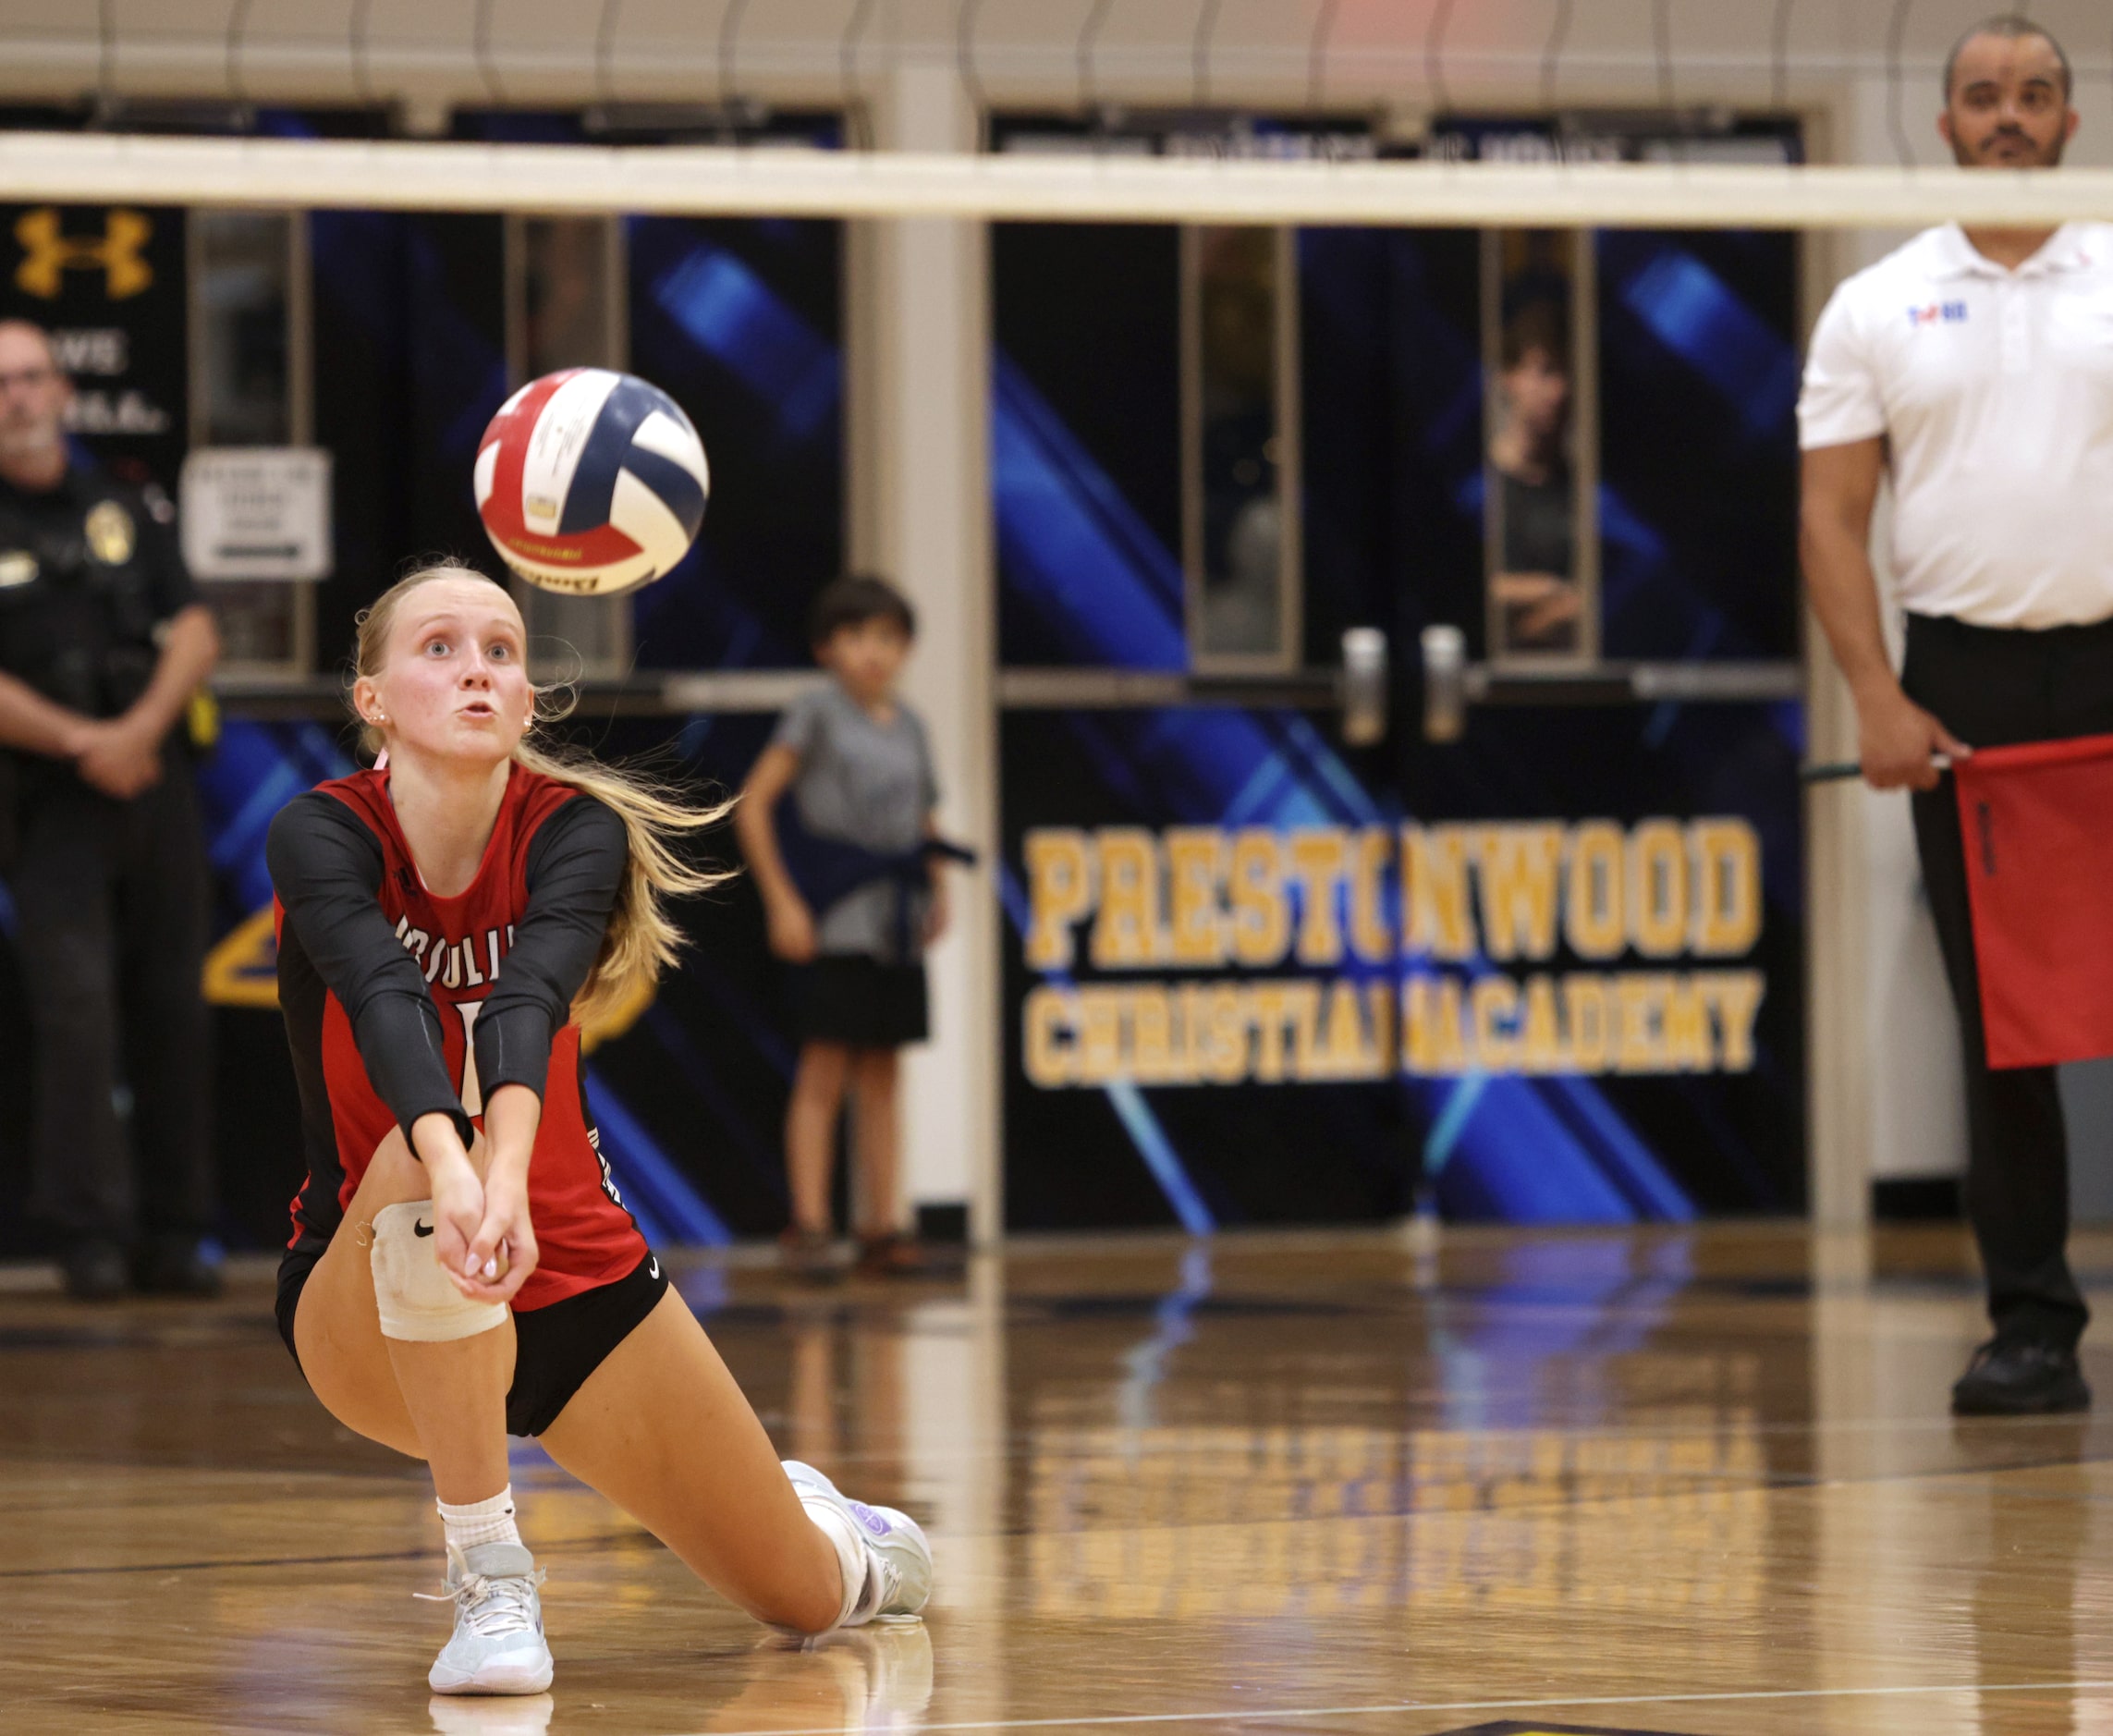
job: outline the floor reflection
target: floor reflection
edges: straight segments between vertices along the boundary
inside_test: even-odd
[[[929,1624],[869,1629],[802,1651],[773,1643],[687,1575],[655,1542],[523,1444],[514,1456],[524,1528],[542,1557],[558,1681],[540,1701],[426,1701],[421,1673],[438,1636],[408,1591],[425,1586],[437,1559],[429,1493],[416,1466],[339,1431],[310,1399],[270,1330],[265,1283],[204,1306],[139,1304],[85,1319],[52,1296],[0,1294],[0,1590],[17,1660],[0,1723],[15,1730],[808,1731],[1088,1727],[1117,1718],[1200,1730],[1444,1732],[1501,1718],[1737,1736],[1910,1731],[1954,1736],[2113,1736],[2113,1425],[2084,1419],[1953,1424],[1947,1387],[1982,1327],[1964,1240],[1919,1232],[1846,1251],[1783,1227],[1714,1227],[1636,1235],[1368,1234],[1024,1243],[951,1283],[856,1284],[817,1295],[741,1263],[693,1263],[679,1281],[784,1450],[927,1522],[940,1567]],[[2113,1241],[2084,1241],[2080,1265],[2113,1271]]]

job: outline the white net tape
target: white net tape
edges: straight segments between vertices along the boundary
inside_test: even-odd
[[[1907,228],[1947,220],[2025,226],[2113,215],[2113,169],[2073,169],[2046,173],[1693,164],[1566,165],[1266,162],[1171,158],[831,153],[775,148],[541,146],[0,133],[0,200],[264,207],[1289,224],[1330,226]]]

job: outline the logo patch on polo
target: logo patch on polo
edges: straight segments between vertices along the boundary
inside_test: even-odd
[[[1909,308],[1907,312],[1911,326],[1916,328],[1941,324],[1964,323],[1968,318],[1968,304],[1964,301],[1933,302]]]

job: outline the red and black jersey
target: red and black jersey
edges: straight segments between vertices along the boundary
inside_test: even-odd
[[[370,770],[323,785],[288,803],[273,823],[266,850],[277,903],[279,994],[300,1092],[309,1176],[293,1203],[292,1250],[318,1256],[336,1230],[374,1151],[390,1132],[434,1111],[454,1116],[468,1145],[487,1094],[508,1082],[537,1090],[544,1103],[528,1184],[540,1261],[512,1305],[529,1311],[623,1278],[648,1252],[603,1161],[582,1093],[580,1032],[568,1010],[596,958],[626,866],[628,839],[621,818],[590,795],[514,764],[477,876],[461,895],[443,899],[425,887],[397,822],[385,772]]]

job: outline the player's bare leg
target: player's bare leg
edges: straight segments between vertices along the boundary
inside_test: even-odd
[[[540,1440],[555,1461],[646,1526],[707,1583],[763,1621],[807,1634],[917,1610],[929,1592],[931,1557],[921,1532],[903,1515],[847,1501],[822,1477],[802,1465],[781,1465],[760,1422],[688,1306],[671,1290],[581,1386]]]
[[[440,1692],[537,1693],[549,1685],[551,1667],[534,1588],[539,1577],[513,1523],[507,1454],[505,1404],[513,1374],[516,1343],[510,1314],[503,1310],[487,1328],[447,1339],[413,1339],[384,1335],[375,1272],[376,1217],[425,1200],[429,1189],[423,1168],[410,1156],[399,1131],[379,1146],[347,1212],[346,1232],[335,1237],[304,1287],[295,1321],[295,1340],[305,1374],[326,1408],[349,1428],[427,1461],[449,1534],[447,1596],[458,1604],[457,1630],[428,1680]],[[414,1260],[428,1247],[400,1212],[394,1221]],[[481,1143],[470,1160],[482,1164]]]
[[[391,1133],[377,1149],[346,1212],[344,1230],[334,1237],[303,1288],[295,1321],[295,1342],[303,1373],[319,1400],[347,1427],[416,1459],[429,1456],[380,1326],[371,1257],[371,1232],[363,1229],[386,1205],[425,1199],[431,1192],[422,1167],[410,1156],[399,1131]],[[514,1348],[510,1324],[495,1334],[461,1341],[504,1362],[499,1408],[491,1413],[504,1465],[503,1395],[511,1377]]]

